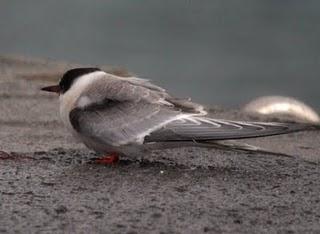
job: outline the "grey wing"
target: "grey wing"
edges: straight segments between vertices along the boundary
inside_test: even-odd
[[[87,108],[75,108],[70,113],[70,122],[75,130],[85,136],[105,144],[116,146],[124,145],[134,143],[143,143],[144,137],[151,132],[156,130],[177,117],[180,113],[161,106],[143,102],[136,103],[121,101],[123,102],[109,100],[99,105],[91,106]]]
[[[246,122],[222,120],[198,116],[191,116],[181,119],[172,121],[162,128],[154,132],[145,138],[146,143],[147,142],[182,141],[199,141],[222,140],[237,139],[259,137],[283,134],[310,129],[312,127],[307,124],[294,123],[256,122]]]
[[[307,126],[300,124],[272,123],[242,122],[212,119],[202,116],[206,113],[201,105],[192,102],[188,100],[178,99],[173,98],[169,95],[162,88],[153,85],[149,82],[136,78],[119,79],[111,75],[106,79],[102,79],[93,86],[88,88],[79,98],[85,97],[86,102],[89,100],[90,105],[77,107],[70,112],[70,121],[75,130],[86,136],[106,144],[117,146],[133,143],[175,141],[195,141],[220,140],[256,137],[288,133],[301,130],[305,130]]]
[[[188,109],[189,114],[199,112],[201,106],[188,104],[190,102],[173,99],[171,102],[171,97],[162,89],[147,83],[143,83],[142,80],[121,79],[111,77],[107,79],[102,79],[93,86],[88,88],[79,98],[77,107],[72,110],[69,115],[70,121],[74,129],[83,135],[106,144],[116,146],[134,143],[142,143],[146,135],[162,127],[166,124],[184,114],[182,109]],[[89,100],[86,106],[80,105],[82,98]]]

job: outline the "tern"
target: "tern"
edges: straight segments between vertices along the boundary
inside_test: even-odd
[[[212,118],[203,105],[193,102],[189,99],[182,99],[173,97],[164,89],[152,83],[148,80],[136,77],[122,77],[106,72],[94,67],[72,69],[66,72],[57,85],[42,88],[42,90],[59,94],[60,106],[60,114],[63,122],[73,135],[81,141],[89,148],[105,156],[100,162],[111,163],[118,161],[120,155],[132,156],[137,155],[149,150],[174,147],[191,146],[207,147],[220,146],[237,147],[232,143],[221,143],[225,140],[230,140],[268,136],[288,133],[310,129],[310,124],[296,123],[266,122],[237,121]],[[248,145],[240,145],[239,149],[250,150],[259,150],[259,148]]]

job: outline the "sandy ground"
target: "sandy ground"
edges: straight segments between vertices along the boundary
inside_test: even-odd
[[[123,158],[117,166],[106,166],[94,164],[89,160],[97,156],[72,139],[64,128],[58,116],[58,102],[57,97],[39,92],[39,87],[56,80],[65,69],[75,65],[20,58],[0,57],[0,151],[0,233],[320,233],[320,172],[319,168],[320,152],[320,132],[304,132],[261,139],[254,139],[247,142],[267,148],[271,150],[291,154],[293,158],[209,149],[187,148],[153,152],[140,158]],[[216,116],[237,119],[248,117],[235,111],[217,111]]]

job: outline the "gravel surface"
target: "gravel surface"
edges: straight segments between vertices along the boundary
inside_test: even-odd
[[[215,149],[184,148],[173,150],[156,151],[138,158],[122,158],[118,165],[108,166],[93,164],[92,159],[98,156],[88,150],[81,144],[76,142],[63,127],[58,115],[58,101],[56,96],[39,92],[39,88],[57,79],[64,70],[75,65],[66,63],[13,57],[0,57],[0,233],[320,233],[320,172],[319,168],[320,154],[320,133],[313,131],[244,141],[270,150],[290,154],[291,158],[261,154],[227,151]],[[237,119],[249,118],[236,111],[224,111],[219,109],[215,116]]]

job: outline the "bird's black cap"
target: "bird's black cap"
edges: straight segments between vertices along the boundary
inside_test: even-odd
[[[69,70],[64,74],[59,83],[60,91],[61,93],[65,93],[71,86],[76,79],[84,75],[97,71],[101,71],[101,69],[93,67],[89,67],[87,68],[77,68]]]

